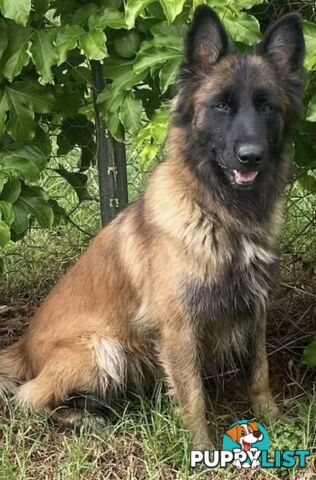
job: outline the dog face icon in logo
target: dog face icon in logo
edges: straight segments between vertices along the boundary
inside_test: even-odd
[[[247,451],[251,448],[254,444],[263,439],[263,435],[258,428],[258,424],[255,422],[250,422],[242,424],[238,424],[226,431],[226,434],[230,436],[232,440],[240,445],[242,450]]]
[[[269,437],[264,427],[256,422],[246,420],[242,420],[230,426],[228,430],[225,433],[223,440],[223,449],[232,451],[236,453],[239,452],[243,452],[247,453],[247,461],[235,460],[232,464],[238,468],[256,468],[261,465],[258,459],[250,459],[260,455],[259,451],[269,450]],[[241,455],[245,457],[245,453]]]

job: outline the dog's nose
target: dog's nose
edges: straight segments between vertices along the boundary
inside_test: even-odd
[[[261,432],[259,431],[253,431],[253,434],[255,438],[260,438],[261,434]]]
[[[243,144],[238,147],[237,154],[239,163],[245,166],[257,166],[261,163],[263,156],[263,147],[259,145],[247,143],[248,144]]]

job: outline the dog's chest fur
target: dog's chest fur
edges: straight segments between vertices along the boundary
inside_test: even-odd
[[[253,317],[258,304],[263,305],[276,280],[277,262],[277,257],[274,251],[259,234],[242,233],[232,229],[230,233],[226,231],[225,235],[216,234],[216,229],[213,233],[212,249],[211,254],[213,267],[204,279],[193,279],[188,277],[181,280],[185,306],[190,315],[200,321],[210,323],[215,327],[221,329],[227,323],[235,323],[239,319]],[[216,259],[218,259],[218,267],[216,268]]]

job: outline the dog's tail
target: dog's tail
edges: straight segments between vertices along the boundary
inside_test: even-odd
[[[25,353],[24,343],[23,339],[21,339],[0,353],[0,397],[11,393],[15,393],[17,387],[26,376],[27,372],[27,364],[28,364]]]

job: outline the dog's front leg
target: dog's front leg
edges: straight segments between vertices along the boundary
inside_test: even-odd
[[[194,330],[191,326],[176,322],[175,324],[167,324],[162,335],[161,354],[161,361],[169,383],[171,392],[179,406],[182,418],[185,425],[192,435],[193,447],[199,450],[214,450],[214,446],[210,440],[207,426],[204,391],[196,338]]]
[[[258,307],[258,328],[256,331],[256,336],[254,340],[254,353],[252,361],[253,362],[251,372],[250,396],[253,409],[256,414],[267,414],[272,417],[276,417],[280,415],[279,410],[272,396],[269,383],[269,370],[266,346],[266,308]]]

